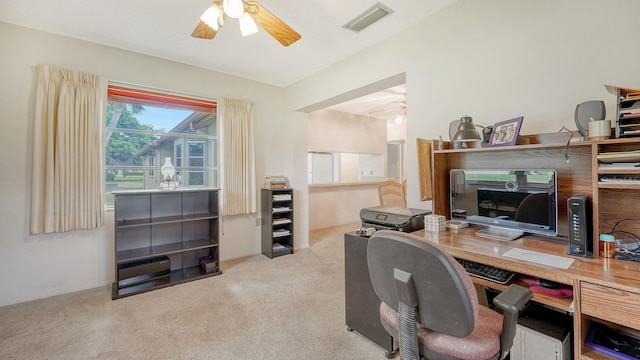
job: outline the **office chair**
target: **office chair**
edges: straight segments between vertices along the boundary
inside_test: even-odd
[[[534,295],[530,290],[517,285],[512,285],[493,299],[494,305],[503,311],[503,315],[478,304],[478,298],[471,278],[461,265],[437,245],[415,235],[394,231],[383,230],[377,232],[369,239],[367,251],[368,267],[373,288],[381,301],[380,316],[383,327],[398,341],[400,353],[404,360],[416,360],[423,356],[428,359],[504,359],[513,343],[519,312]]]
[[[397,179],[393,178],[388,178],[380,182],[378,186],[378,192],[380,201],[380,205],[387,206],[406,207],[406,199],[404,187],[402,182]]]
[[[549,196],[545,193],[533,193],[525,197],[519,205],[516,212],[515,219],[517,221],[521,221],[534,224],[547,225],[549,224],[548,212],[549,202]]]

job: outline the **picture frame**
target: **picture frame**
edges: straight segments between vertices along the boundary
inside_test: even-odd
[[[489,141],[489,146],[507,146],[516,145],[518,140],[519,135],[523,120],[523,116],[499,122],[494,124],[492,132]]]

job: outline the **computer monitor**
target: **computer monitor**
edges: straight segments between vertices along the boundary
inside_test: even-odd
[[[557,206],[557,175],[554,169],[502,169],[498,170],[484,169],[452,169],[450,173],[450,199],[451,219],[464,221],[484,226],[476,235],[509,240],[516,239],[526,233],[531,233],[552,236],[557,236],[558,211]]]

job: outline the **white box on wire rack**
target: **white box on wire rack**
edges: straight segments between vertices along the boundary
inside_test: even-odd
[[[431,215],[425,215],[424,220],[424,225],[425,231],[446,231],[446,217],[441,215],[429,214]]]

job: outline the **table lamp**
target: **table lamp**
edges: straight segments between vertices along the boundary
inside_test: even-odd
[[[460,119],[460,123],[457,130],[454,135],[452,139],[453,144],[455,148],[461,148],[464,143],[473,141],[474,142],[478,142],[482,140],[482,136],[478,132],[476,129],[476,126],[473,122],[472,117],[465,116]]]

